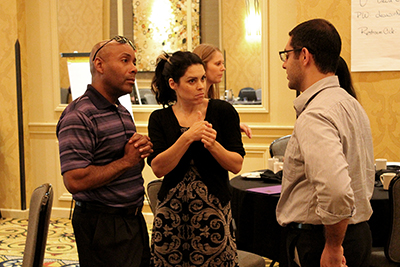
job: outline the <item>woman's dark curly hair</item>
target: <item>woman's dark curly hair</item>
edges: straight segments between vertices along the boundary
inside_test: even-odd
[[[178,51],[170,55],[165,52],[158,57],[154,76],[151,85],[151,90],[154,92],[157,102],[163,106],[163,107],[173,105],[177,99],[175,91],[169,86],[169,79],[171,78],[178,84],[181,77],[185,74],[187,70],[191,65],[200,64],[205,68],[203,61],[195,53],[189,52]]]

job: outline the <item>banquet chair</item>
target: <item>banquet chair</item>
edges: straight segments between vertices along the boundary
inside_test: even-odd
[[[240,250],[237,250],[238,255],[239,265],[241,267],[265,267],[265,260],[260,256],[256,254]],[[156,211],[157,196],[160,189],[162,183],[162,179],[157,179],[149,182],[147,186],[147,194],[150,207],[153,213],[154,215]]]
[[[284,136],[274,140],[270,145],[269,149],[271,158],[275,156],[284,156],[285,151],[287,146],[287,144],[291,136],[292,135],[287,135],[285,136]]]
[[[257,99],[256,91],[251,87],[246,87],[241,89],[240,90],[238,95],[239,99],[239,100],[244,101],[246,98],[247,100],[248,101],[256,101]]]
[[[371,255],[371,262],[370,266],[377,266],[381,267],[392,266],[399,266],[400,262],[400,176],[398,173],[392,180],[389,186],[389,195],[390,211],[391,215],[389,235],[387,242],[384,248],[373,248]]]
[[[149,182],[147,186],[147,190],[148,202],[149,202],[152,213],[155,214],[157,201],[157,196],[160,189],[162,183],[162,179],[157,179]]]
[[[45,183],[34,190],[31,197],[29,211],[28,225],[26,243],[24,251],[22,267],[41,267],[43,266],[45,250],[52,206],[53,200],[53,194],[52,185],[48,183]]]

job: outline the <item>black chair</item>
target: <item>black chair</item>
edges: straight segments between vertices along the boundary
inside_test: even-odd
[[[371,262],[370,266],[374,267],[399,266],[400,262],[400,176],[398,173],[392,180],[389,186],[389,193],[390,211],[391,215],[389,237],[385,246],[380,248],[373,248],[371,256]]]
[[[265,260],[260,256],[256,254],[240,250],[237,250],[238,255],[239,265],[241,267],[265,267]],[[159,191],[162,183],[162,179],[157,179],[149,182],[147,186],[147,192],[149,204],[154,215],[156,211],[157,197]]]
[[[271,143],[269,149],[271,158],[275,156],[284,156],[285,151],[287,146],[287,144],[291,136],[292,135],[286,135],[275,140]]]
[[[251,87],[244,87],[246,88],[242,88],[239,92],[239,94],[238,96],[240,101],[244,101],[246,98],[248,102],[249,101],[256,101],[257,99],[256,91]]]
[[[52,206],[53,200],[53,192],[51,184],[46,183],[35,189],[33,193],[32,193],[29,210],[28,226],[26,242],[24,251],[22,267],[41,267],[43,266],[45,250]]]
[[[70,88],[60,88],[60,103],[63,104],[68,104],[68,100],[70,96]]]

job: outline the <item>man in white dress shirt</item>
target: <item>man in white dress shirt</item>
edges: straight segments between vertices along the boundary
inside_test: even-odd
[[[368,266],[372,242],[371,235],[367,222],[373,212],[370,203],[373,191],[375,174],[374,170],[372,138],[368,117],[358,101],[341,88],[335,72],[341,49],[341,39],[334,26],[325,19],[314,19],[299,24],[289,34],[290,38],[284,50],[280,54],[287,76],[289,88],[302,92],[294,101],[297,118],[292,135],[285,153],[281,196],[276,210],[278,223],[284,227],[285,249],[280,266],[297,266],[294,260],[295,249],[302,267],[313,266]]]

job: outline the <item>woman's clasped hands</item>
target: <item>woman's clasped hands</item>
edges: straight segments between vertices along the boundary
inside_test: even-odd
[[[193,141],[201,141],[204,145],[205,148],[208,149],[214,145],[215,143],[217,133],[215,129],[212,128],[212,124],[204,120],[203,116],[200,110],[198,113],[197,121],[193,123],[193,124],[186,133],[191,136],[192,139],[193,137]]]

